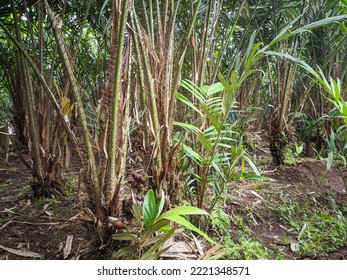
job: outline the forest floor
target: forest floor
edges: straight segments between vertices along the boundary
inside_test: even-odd
[[[327,173],[325,162],[311,159],[298,159],[295,164],[275,168],[270,164],[261,166],[261,170],[271,179],[267,181],[239,180],[231,182],[224,202],[215,216],[210,235],[216,240],[220,239],[224,249],[222,254],[225,259],[347,259],[347,194],[339,174],[334,168]],[[84,200],[76,197],[75,192],[77,181],[76,174],[68,174],[64,190],[67,198],[63,201],[52,198],[34,199],[31,187],[31,176],[16,155],[12,155],[6,166],[0,168],[0,259],[108,259],[111,255],[111,249],[98,250],[94,245],[97,238],[93,225],[79,219],[80,210],[86,206]],[[212,258],[214,253],[221,250],[212,250],[206,245],[199,249]],[[229,219],[223,219],[226,215]]]

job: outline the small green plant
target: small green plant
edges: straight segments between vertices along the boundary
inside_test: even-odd
[[[220,206],[221,205],[217,205],[211,214],[212,225],[212,229],[219,238],[219,242],[223,248],[225,253],[223,258],[228,259],[244,259],[248,260],[255,259],[265,259],[270,258],[270,251],[262,245],[259,241],[255,240],[252,234],[252,230],[248,227],[247,222],[243,217],[239,215],[235,215],[231,216],[226,214]],[[232,229],[233,234],[231,235],[229,234]]]
[[[247,260],[262,259],[266,259],[270,258],[270,253],[268,249],[264,248],[264,246],[259,242],[250,237],[242,236],[237,243],[229,236],[224,239],[224,245],[227,250],[226,258],[234,260]]]
[[[55,196],[57,195],[51,195],[51,197],[50,202],[54,205],[59,205],[60,204],[60,200]]]
[[[303,152],[303,148],[304,146],[303,144],[299,145],[296,141],[295,144],[295,155],[298,156]]]
[[[162,191],[161,200],[157,202],[154,191],[150,190],[146,193],[141,214],[141,209],[140,205],[136,204],[133,205],[133,212],[137,226],[132,232],[117,233],[112,235],[113,240],[126,241],[130,242],[129,246],[124,247],[113,254],[113,258],[118,259],[127,257],[131,259],[152,260],[157,259],[170,248],[164,245],[167,240],[182,232],[184,228],[195,232],[202,236],[211,243],[215,242],[206,234],[189,222],[184,216],[193,215],[208,215],[207,212],[198,208],[190,206],[179,206],[163,213],[162,213],[165,201],[165,196]],[[183,227],[183,228],[177,228],[169,223],[173,222]]]
[[[185,131],[177,135],[175,141],[180,144],[179,165],[180,169],[183,174],[187,194],[195,195],[196,200],[190,197],[190,201],[196,201],[197,207],[201,208],[205,207],[206,191],[210,186],[214,191],[214,195],[208,211],[210,213],[221,198],[227,192],[226,184],[236,178],[240,178],[250,175],[244,171],[246,162],[255,174],[253,179],[260,177],[260,173],[252,161],[247,152],[243,143],[244,138],[242,125],[240,125],[241,117],[236,118],[232,117],[238,109],[235,97],[240,82],[235,71],[232,75],[232,81],[230,85],[220,74],[221,82],[206,86],[199,87],[189,80],[182,81],[181,85],[186,92],[192,96],[191,100],[180,93],[177,93],[176,97],[193,111],[195,119],[190,123],[175,122],[175,125]],[[237,167],[241,167],[241,172],[237,173]]]
[[[239,233],[243,232],[242,233],[247,235],[251,233],[251,231],[247,225],[246,226],[244,219],[240,216],[236,215],[232,217],[232,221],[237,228],[239,229],[238,231]]]
[[[323,254],[334,250],[345,245],[347,241],[346,233],[347,229],[346,208],[337,205],[333,197],[323,198],[323,201],[319,202],[322,198],[314,198],[307,196],[304,201],[299,202],[292,199],[289,195],[281,194],[281,204],[274,201],[274,207],[271,207],[272,210],[278,213],[281,220],[292,229],[291,233],[297,239],[298,243],[295,252],[301,255],[310,255]]]
[[[294,151],[292,148],[288,147],[284,155],[284,163],[288,165],[292,165],[296,163],[300,155],[303,151],[303,144],[299,145],[296,141],[294,145]]]
[[[78,183],[78,179],[74,174],[73,176],[69,176],[64,180],[66,180],[64,185],[63,192],[67,197],[69,197],[73,196],[76,189],[77,183]]]
[[[294,154],[293,153],[292,149],[289,146],[286,150],[286,151],[284,155],[284,163],[288,165],[292,165],[296,162],[296,158]]]
[[[229,234],[230,230],[230,224],[231,224],[229,215],[225,213],[220,205],[218,205],[212,210],[211,215],[211,225],[212,229],[217,235],[224,236],[225,234]]]

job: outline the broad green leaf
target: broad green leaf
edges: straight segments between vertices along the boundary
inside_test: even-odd
[[[194,125],[180,122],[174,121],[174,125],[181,127],[197,135],[198,134],[203,132],[198,128],[195,126]]]
[[[257,176],[261,176],[260,172],[259,171],[253,162],[248,156],[244,155],[243,156],[242,155],[243,159],[247,161],[247,162],[251,167],[254,172]]]
[[[290,60],[296,64],[300,66],[305,70],[315,77],[316,79],[321,80],[321,78],[317,72],[310,66],[307,63],[300,59],[295,57],[288,54],[272,51],[266,51],[265,54],[272,56],[278,56],[282,58],[285,58]]]
[[[331,150],[328,154],[327,163],[327,170],[330,170],[331,167],[333,162],[334,154]]]
[[[287,24],[284,28],[282,28],[275,38],[267,45],[257,52],[257,56],[258,55],[263,52],[264,52],[272,46],[281,41],[293,35],[290,31],[289,33],[288,30],[303,16],[301,15],[300,15],[294,19]]]
[[[242,73],[242,76],[240,77],[239,84],[241,84],[250,76],[254,73],[258,71],[260,70],[258,70],[251,69],[247,71]]]
[[[330,216],[326,214],[322,213],[320,214],[318,214],[318,216],[327,220],[331,221],[335,220]]]
[[[187,90],[197,98],[200,102],[200,103],[205,104],[206,102],[206,96],[205,92],[201,91],[198,87],[198,86],[193,83],[192,81],[188,80],[184,80],[182,81],[181,82],[181,86]]]
[[[253,47],[254,47],[254,41],[257,33],[256,29],[251,35],[249,39],[248,47],[247,48],[245,53],[246,63],[246,68],[248,68],[249,60],[249,56]]]
[[[202,116],[203,116],[202,112],[189,100],[186,97],[179,93],[176,93],[176,97],[185,104],[192,109],[198,113]]]
[[[227,181],[224,174],[218,165],[215,161],[212,161],[211,163],[218,175],[225,183]],[[214,181],[216,181],[215,179]]]
[[[203,110],[207,116],[207,117],[212,124],[216,129],[219,133],[221,131],[222,127],[221,123],[219,121],[215,115],[211,111],[211,109],[206,106],[202,105],[201,106]]]
[[[235,155],[235,156],[232,161],[230,167],[230,171],[233,171],[235,167],[238,163],[242,157],[242,154],[238,154],[240,155]]]
[[[207,96],[209,96],[222,91],[224,90],[224,87],[222,83],[218,82],[216,83],[215,83],[209,86],[204,86],[200,87],[201,90],[206,93]]]
[[[295,142],[295,146],[296,154],[299,155],[302,153],[304,146],[303,144],[299,146],[297,142]]]
[[[182,147],[189,157],[193,159],[193,161],[197,163],[198,165],[202,165],[201,164],[203,160],[202,156],[197,152],[195,151],[190,147],[184,144],[182,144]]]
[[[199,133],[198,136],[199,140],[206,150],[210,153],[212,152],[212,146],[211,144],[202,133]]]
[[[238,80],[238,75],[236,71],[234,71],[236,70],[232,71],[231,76],[231,84],[233,91],[233,93],[236,93],[238,90],[239,85]]]
[[[158,215],[158,209],[154,192],[152,191],[154,190],[149,190],[146,194],[144,199],[143,210],[143,214],[144,224],[145,228],[148,228],[153,225],[154,222]]]
[[[159,203],[158,208],[156,219],[158,218],[158,217],[161,213],[163,209],[165,202],[165,194],[163,190],[161,190],[161,198]]]
[[[255,65],[257,62],[259,60],[264,56],[263,53],[257,53],[257,55],[255,55],[257,51],[262,45],[262,44],[263,43],[259,42],[257,43],[256,43],[252,49],[252,50],[249,56],[246,67],[246,73],[250,71],[251,67]]]
[[[174,214],[172,213],[165,218],[168,219],[179,224],[184,227],[197,233],[203,237],[208,241],[213,244],[215,244],[215,242],[206,234],[192,224],[187,220],[178,214]],[[197,209],[206,213],[206,214],[208,213],[200,209]],[[185,207],[187,206],[183,206],[181,207]],[[191,214],[187,214],[185,215],[189,215]],[[187,212],[191,213],[190,211]],[[171,209],[174,210],[176,209]],[[193,208],[195,208],[194,206]],[[183,213],[182,215],[184,215]]]
[[[182,228],[180,232],[180,229],[175,229],[171,227],[170,226],[169,230],[164,233],[155,235],[153,237],[145,239],[142,238],[143,242],[141,243],[143,248],[144,247],[150,245],[151,245],[160,241],[164,235],[165,234],[170,231],[175,230],[175,232],[179,233],[183,231],[183,229]]]
[[[135,245],[131,246],[125,247],[119,250],[111,256],[114,258],[120,258],[126,255],[128,255],[137,251],[138,250],[138,246]]]
[[[219,78],[221,83],[223,84],[224,88],[232,100],[232,97],[233,99],[235,93],[230,85],[225,79],[221,73],[219,73]]]
[[[162,219],[166,219],[170,220],[170,217],[176,215],[209,215],[207,212],[199,208],[192,206],[178,206],[164,213],[158,217],[158,220]]]
[[[231,104],[231,100],[229,96],[225,91],[223,94],[222,102],[223,110],[223,116],[226,117],[229,112]]]
[[[231,153],[235,156],[237,156],[242,155],[243,151],[243,147],[240,143],[239,145],[235,146],[237,145],[232,145],[231,148]]]
[[[318,72],[319,74],[317,79],[320,83],[327,91],[328,92],[331,94],[331,91],[330,86],[326,78],[324,73],[320,67],[318,67]]]
[[[144,232],[141,238],[142,240],[146,240],[152,237],[153,234],[158,231],[161,231],[162,228],[168,226],[169,222],[169,220],[167,219],[157,219],[155,223],[150,227],[146,230]],[[168,231],[172,229],[170,227],[169,229],[165,231]]]
[[[146,259],[150,259],[150,256],[160,247],[170,238],[174,235],[175,231],[174,227],[173,229],[172,229],[168,232],[164,234],[162,234],[155,244],[142,255],[141,259],[146,260]]]
[[[237,148],[237,154],[239,154],[243,153],[244,149],[243,150],[243,145],[241,144],[239,144]]]
[[[340,86],[339,79],[337,82],[333,79],[330,76],[330,82],[331,94],[335,101],[335,102],[339,102],[340,100]]]
[[[327,17],[327,18],[310,23],[293,31],[292,34],[299,34],[305,31],[313,30],[329,24],[336,23],[338,23],[340,20],[345,19],[347,18],[347,15],[345,14],[343,15],[335,16],[331,17]]]
[[[146,260],[156,260],[172,246],[173,245],[171,245],[167,247],[161,250],[160,250],[153,254],[149,256]]]
[[[135,241],[137,240],[137,236],[128,232],[124,232],[126,233],[120,233],[114,234],[112,235],[112,239],[117,240],[131,241]]]

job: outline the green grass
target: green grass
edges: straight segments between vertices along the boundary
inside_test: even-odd
[[[212,221],[212,229],[214,232],[214,234],[219,236],[219,242],[225,250],[224,259],[235,260],[270,259],[270,250],[264,247],[262,243],[254,238],[252,235],[252,231],[247,225],[247,223],[241,215],[233,215],[232,217],[224,212],[222,208],[218,207],[211,213]],[[230,232],[233,232],[232,236],[231,237]]]
[[[280,193],[280,202],[273,201],[274,206],[269,208],[279,214],[280,220],[292,229],[292,233],[298,240],[298,249],[297,253],[300,255],[323,255],[344,246],[347,242],[347,207],[337,203],[332,195],[324,195],[324,198],[318,194],[316,196],[307,196],[301,201],[296,201],[288,194]]]
[[[224,239],[223,244],[227,251],[225,258],[229,260],[250,260],[265,259],[269,259],[271,255],[270,254],[270,250],[264,247],[260,242],[256,240],[251,237],[249,237],[242,232],[236,234],[240,237],[236,240],[232,239],[232,237],[228,236]]]
[[[237,212],[230,214],[228,210],[218,207],[211,212],[213,238],[226,250],[225,259],[294,259],[306,256],[324,256],[328,253],[339,249],[347,244],[347,206],[341,198],[329,193],[312,193],[303,185],[297,185],[294,194],[290,191],[263,189],[262,195],[266,198],[265,203],[258,204],[251,208],[245,207],[239,207]],[[269,244],[267,240],[262,240],[262,226],[265,230],[275,225],[282,224],[287,230],[277,237],[281,245]],[[255,225],[251,215],[256,217],[259,224]]]

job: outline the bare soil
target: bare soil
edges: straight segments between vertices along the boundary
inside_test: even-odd
[[[31,176],[16,156],[12,156],[6,167],[0,167],[0,233],[1,237],[0,246],[0,259],[106,259],[110,257],[112,250],[98,247],[96,231],[93,225],[79,219],[80,210],[87,205],[83,199],[76,197],[72,192],[64,201],[48,198],[34,199],[31,187]],[[347,259],[347,244],[339,248],[335,248],[330,252],[322,254],[300,255],[291,248],[291,239],[297,239],[295,235],[274,209],[276,203],[280,203],[282,198],[281,193],[298,203],[306,203],[308,198],[324,203],[324,199],[333,198],[335,203],[342,206],[346,205],[347,197],[343,182],[337,170],[333,169],[327,173],[325,162],[314,160],[301,160],[294,165],[276,168],[270,165],[263,168],[270,181],[262,182],[246,180],[231,182],[229,196],[225,210],[230,216],[237,215],[243,216],[255,237],[268,249],[280,251],[289,259]],[[232,227],[229,235],[234,236]]]
[[[18,157],[12,157],[6,166],[0,169],[0,234],[2,238],[0,245],[0,259],[30,259],[34,258],[49,259],[77,259],[82,257],[89,258],[94,258],[89,256],[90,252],[96,253],[95,247],[93,244],[95,240],[95,231],[92,226],[78,219],[78,215],[81,209],[85,206],[82,200],[72,195],[62,202],[55,199],[45,198],[35,199],[31,186],[31,176]],[[71,241],[71,249],[66,245]],[[96,258],[102,258],[99,256],[95,255]]]
[[[315,253],[304,255],[300,254],[291,248],[291,245],[298,242],[298,236],[288,222],[279,215],[278,208],[296,205],[302,206],[303,209],[307,208],[307,213],[323,213],[332,205],[338,209],[343,209],[344,213],[344,217],[346,217],[347,196],[343,181],[337,169],[333,167],[330,171],[326,171],[326,162],[309,159],[303,159],[294,165],[288,166],[281,166],[277,168],[270,165],[265,173],[272,180],[263,183],[255,182],[240,182],[231,193],[233,201],[227,207],[231,216],[236,215],[240,215],[244,217],[249,221],[248,224],[252,231],[252,235],[258,240],[262,242],[266,248],[282,253],[288,259],[322,259],[343,260],[347,259],[347,241],[341,248],[328,248],[325,252]],[[299,224],[304,225],[304,217],[296,217]],[[344,240],[347,240],[347,231]],[[319,210],[322,205],[326,206]]]

